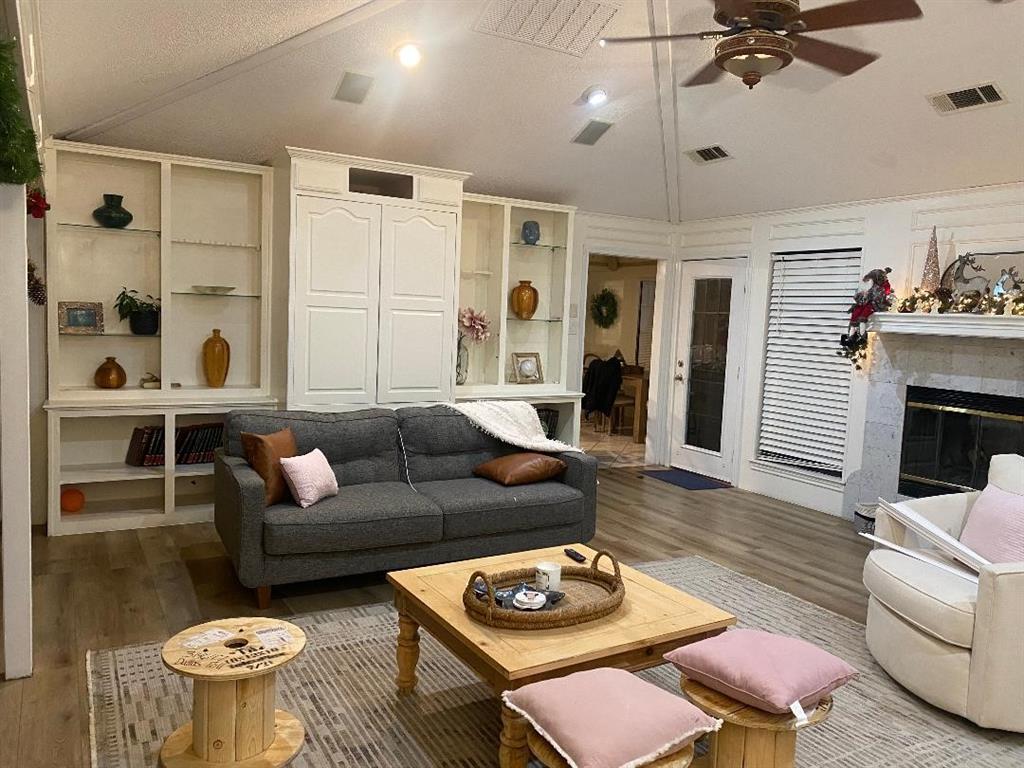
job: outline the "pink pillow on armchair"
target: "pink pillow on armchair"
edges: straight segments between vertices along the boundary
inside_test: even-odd
[[[306,508],[326,497],[338,495],[338,485],[336,477],[325,456],[320,449],[315,449],[308,454],[288,458],[284,457],[280,459],[281,469],[292,495],[301,508]]]
[[[503,696],[506,706],[524,716],[534,727],[573,768],[639,768],[681,749],[707,732],[718,730],[722,722],[710,717],[681,697],[661,689],[621,669],[600,668],[530,684],[514,691],[506,691]]]
[[[798,701],[806,710],[814,709],[824,696],[852,679],[858,672],[846,662],[803,640],[753,630],[735,629],[706,640],[682,647],[665,655],[665,659],[671,662],[688,677],[732,698],[759,709],[778,714],[788,713],[792,704]]]
[[[960,537],[961,543],[992,563],[1024,562],[1024,496],[1008,492],[990,482],[970,509],[966,523]]]

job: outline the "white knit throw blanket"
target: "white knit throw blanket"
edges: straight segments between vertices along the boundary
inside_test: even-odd
[[[567,451],[582,452],[580,449],[565,443],[547,438],[535,408],[529,403],[522,401],[493,400],[462,402],[447,405],[465,415],[478,429],[508,444],[530,450],[550,453]]]

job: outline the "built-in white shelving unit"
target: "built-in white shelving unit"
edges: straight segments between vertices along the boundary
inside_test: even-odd
[[[235,407],[271,407],[269,346],[272,168],[51,140],[46,143],[46,187],[51,208],[46,219],[48,311],[49,533],[55,535],[210,520],[213,497],[213,464],[174,465],[173,437],[178,426],[222,420],[225,412]],[[135,336],[119,318],[113,303],[122,286],[161,298],[160,333]],[[165,466],[133,467],[124,462],[133,430],[141,426],[161,427],[170,440]],[[96,335],[60,333],[59,302],[97,302],[103,305],[104,333]],[[217,327],[231,346],[230,368],[224,388],[208,387],[201,367],[202,344]],[[124,229],[103,228],[92,217],[104,194],[119,194],[134,220]],[[127,385],[113,390],[96,388],[93,373],[106,357],[115,357],[127,374]],[[85,493],[85,507],[76,514],[61,512],[61,490],[72,486]],[[139,380],[149,372],[160,378],[159,389],[143,389]],[[230,292],[218,295],[200,291],[206,286],[230,286]]]
[[[458,308],[484,309],[491,320],[491,338],[484,343],[468,345],[468,373],[465,383],[456,387],[456,400],[501,399],[521,399],[559,412],[557,436],[565,442],[578,443],[579,407],[582,394],[567,385],[568,320],[574,207],[507,198],[468,194],[463,197],[463,215]],[[538,309],[528,321],[517,317],[510,307],[510,294],[520,281],[529,281],[538,292]],[[540,358],[543,382],[527,384],[515,383],[512,362],[514,353],[537,353]],[[540,240],[534,245],[522,241],[522,228],[525,221],[536,221],[540,228]]]

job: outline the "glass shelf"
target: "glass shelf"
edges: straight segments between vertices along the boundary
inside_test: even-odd
[[[147,229],[133,228],[128,227],[126,228],[104,227],[96,224],[84,224],[65,222],[58,222],[57,226],[81,229],[88,229],[109,232],[119,232],[141,234],[160,237],[160,231]]]
[[[58,334],[63,338],[108,338],[112,337],[121,338],[135,338],[146,339],[159,338],[161,334],[136,334],[129,331],[123,332],[105,332],[101,334],[82,334],[62,333]]]
[[[562,245],[548,244],[543,243],[531,244],[520,241],[512,241],[509,245],[526,248],[534,248],[540,250],[565,250],[566,246]]]
[[[560,323],[564,320],[561,318],[541,318],[535,317],[527,319],[519,318],[511,314],[507,317],[509,321],[522,322],[530,322],[553,323]]]
[[[175,244],[180,244],[219,247],[239,248],[255,250],[260,250],[260,245],[252,243],[240,243],[230,242],[210,241],[197,239],[175,238],[171,242]]]
[[[261,294],[241,293],[207,293],[195,291],[171,291],[172,295],[178,295],[201,296],[209,298],[261,298]]]

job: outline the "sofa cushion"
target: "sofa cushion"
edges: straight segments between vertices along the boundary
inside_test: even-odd
[[[464,415],[444,406],[434,406],[429,408],[417,407],[401,408],[396,411],[408,468],[410,481],[415,484],[427,481],[472,477],[474,468],[494,458],[522,450],[503,443],[474,427]]]
[[[567,467],[565,462],[555,457],[533,452],[518,452],[493,459],[480,465],[474,469],[474,475],[494,481],[506,486],[530,484],[552,479],[564,473]]]
[[[296,447],[294,437],[290,429],[286,428],[270,434],[259,434],[247,432],[240,432],[240,440],[247,462],[263,479],[265,487],[265,502],[267,506],[289,499],[289,491],[280,462],[282,458],[288,458],[296,455]]]
[[[960,537],[961,543],[992,563],[1011,563],[1024,562],[1024,496],[1006,491],[991,482],[982,492],[970,509],[966,523]]]
[[[398,448],[398,420],[391,409],[366,409],[344,413],[324,413],[300,411],[231,411],[225,419],[225,450],[228,455],[243,456],[240,435],[241,431],[266,434],[290,427],[293,433],[298,454],[306,454],[317,448],[323,452],[342,486],[389,481],[400,481],[405,479]]]
[[[340,487],[338,495],[323,500],[305,509],[293,504],[280,504],[267,508],[264,519],[264,548],[268,555],[281,555],[348,551],[434,542],[441,540],[443,527],[441,511],[430,499],[413,491],[407,484],[399,482],[383,482]]]
[[[952,645],[968,648],[972,647],[978,585],[957,575],[892,550],[876,549],[869,554],[864,567],[864,584],[872,595],[900,617],[936,638]]]
[[[416,483],[416,490],[431,500],[444,512],[444,536],[446,540],[574,524],[582,521],[584,513],[584,498],[582,492],[563,483],[554,481],[507,487],[483,478],[464,478]]]

